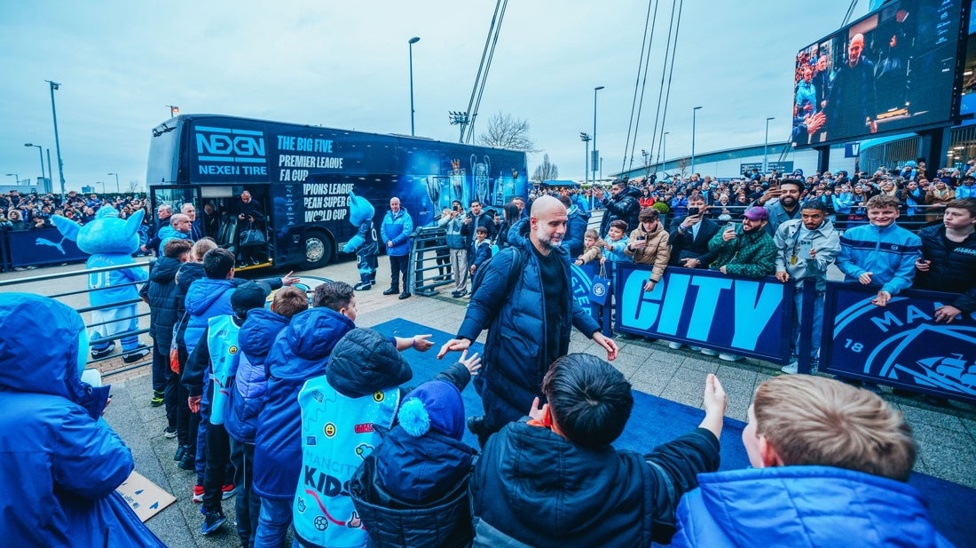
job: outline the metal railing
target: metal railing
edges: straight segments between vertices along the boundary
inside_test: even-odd
[[[437,288],[454,283],[453,271],[450,263],[449,252],[446,242],[446,229],[439,227],[419,227],[411,235],[410,266],[410,292],[423,296],[432,296],[438,293]]]
[[[63,302],[78,312],[85,322],[86,330],[116,322],[136,319],[138,323],[146,326],[113,335],[113,340],[149,333],[148,320],[142,323],[141,318],[149,318],[150,312],[141,299],[134,299],[102,305],[90,306],[79,306],[77,302],[73,303],[70,298],[107,290],[130,286],[138,286],[148,282],[129,282],[92,289],[88,288],[87,279],[84,283],[85,289],[71,289],[49,294],[38,292],[36,287],[23,287],[48,282],[63,281],[78,277],[132,268],[147,268],[148,262],[142,262],[133,264],[38,275],[5,280],[0,280],[0,291],[5,292],[21,290],[45,296]],[[107,310],[133,304],[139,305],[137,314],[100,322],[84,318],[93,311]],[[140,343],[133,351],[149,350],[149,354],[138,362],[100,372],[104,378],[143,367],[151,363],[152,346]],[[114,354],[94,359],[90,355],[85,368],[96,367],[111,360],[119,358],[120,354]],[[59,289],[71,283],[57,284]]]

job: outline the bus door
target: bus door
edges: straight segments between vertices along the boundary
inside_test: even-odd
[[[180,213],[185,204],[192,204],[198,216],[201,209],[200,192],[198,187],[192,186],[177,186],[169,185],[167,186],[154,186],[150,188],[152,227],[152,234],[147,235],[150,237],[161,228],[157,214],[159,206],[163,205],[167,205],[171,206],[173,214]]]

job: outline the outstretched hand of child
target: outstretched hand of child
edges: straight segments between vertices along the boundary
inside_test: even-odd
[[[468,370],[471,375],[476,375],[481,368],[481,358],[477,352],[468,357],[467,354],[467,349],[464,349],[460,358],[459,361]]]
[[[430,349],[435,344],[430,339],[432,336],[432,334],[424,334],[420,335],[416,335],[412,337],[412,345],[414,349],[420,352],[424,352]]]
[[[714,412],[724,416],[727,404],[727,395],[721,383],[715,374],[707,374],[703,397],[704,402],[704,406],[706,413]]]

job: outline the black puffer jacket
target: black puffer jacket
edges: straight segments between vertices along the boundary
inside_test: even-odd
[[[922,251],[924,259],[932,261],[928,272],[916,271],[914,288],[963,294],[952,305],[964,312],[976,311],[976,232],[971,234],[950,253],[945,238],[946,228],[940,225],[923,228],[918,234],[922,241]]]
[[[150,307],[150,318],[149,335],[153,337],[161,351],[168,352],[171,345],[174,325],[178,318],[178,307],[176,301],[176,295],[178,290],[175,278],[182,264],[178,260],[164,256],[155,262],[149,276],[149,281],[140,291],[140,295],[147,299]]]
[[[609,447],[593,450],[578,446],[547,428],[519,421],[509,424],[489,439],[472,475],[470,488],[475,517],[475,546],[558,546],[562,547],[627,546],[650,546],[651,541],[668,544],[675,529],[675,513],[681,496],[698,486],[697,474],[717,470],[719,463],[719,442],[711,432],[700,428],[662,445],[645,455]]]
[[[365,459],[351,480],[349,490],[370,536],[372,547],[456,547],[469,546],[473,535],[467,486],[474,449],[447,436],[429,432],[423,438],[414,438],[397,426],[377,449]],[[454,480],[443,496],[431,501],[412,503],[403,500],[384,488],[378,480],[378,461],[391,459],[384,453],[397,453],[400,462],[385,463],[402,465],[405,476],[421,475],[418,482],[432,487],[449,479]]]
[[[625,231],[625,235],[639,226],[640,203],[641,193],[636,187],[629,186],[615,196],[606,198],[602,201],[606,211],[601,222],[600,233],[601,236],[606,236],[611,222],[618,219],[625,221],[629,228]]]

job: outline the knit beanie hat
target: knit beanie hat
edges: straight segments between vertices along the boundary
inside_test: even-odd
[[[447,381],[435,380],[424,383],[407,394],[398,413],[398,420],[401,427],[410,435],[416,437],[422,436],[431,430],[458,440],[463,436],[465,424],[464,406],[461,394],[455,385]]]

